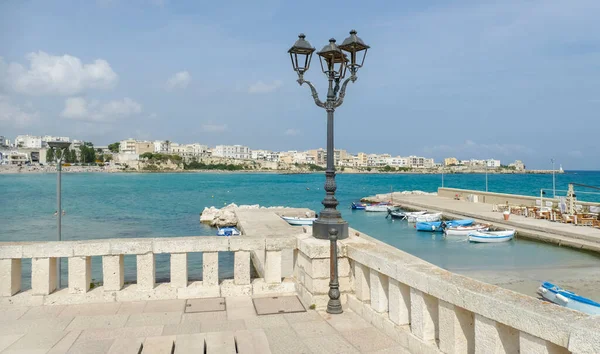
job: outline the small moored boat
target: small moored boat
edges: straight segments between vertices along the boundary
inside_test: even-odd
[[[364,210],[366,206],[366,205],[360,202],[352,202],[351,207],[351,209],[356,210]]]
[[[460,220],[439,221],[429,222],[417,222],[414,227],[419,231],[427,231],[432,232],[439,231],[439,232],[443,231],[446,227],[467,226],[472,224],[474,220],[468,219],[464,219]]]
[[[241,235],[241,233],[237,228],[233,227],[224,227],[222,228],[218,228],[217,235],[218,236],[237,236]]]
[[[487,243],[494,243],[505,242],[509,241],[513,239],[516,232],[515,230],[506,230],[504,231],[486,231],[488,232],[478,231],[470,232],[468,235],[468,239],[470,242]]]
[[[474,231],[484,231],[484,232],[489,230],[489,225],[477,224],[476,225],[462,226],[461,225],[455,226],[449,226],[443,230],[446,236],[468,236],[468,234]]]
[[[310,226],[314,223],[312,222],[318,219],[316,218],[310,218],[290,217],[282,216],[282,220],[283,219],[291,225],[297,226],[306,225]]]
[[[432,222],[441,221],[442,217],[442,213],[426,213],[424,214],[415,216],[414,218],[415,222]],[[410,222],[410,217],[409,220]]]
[[[537,293],[547,300],[559,305],[592,315],[600,315],[600,304],[592,300],[576,294],[570,291],[561,288],[549,282],[545,282],[538,288]]]
[[[393,218],[398,218],[404,220],[404,219],[408,219],[410,217],[414,217],[425,214],[426,212],[427,211],[407,212],[406,212],[398,210],[388,210],[389,215]]]
[[[370,212],[386,212],[393,207],[392,206],[390,203],[378,203],[376,204],[368,205],[365,207],[365,211]]]

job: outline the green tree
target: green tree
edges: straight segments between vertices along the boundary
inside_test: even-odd
[[[116,143],[109,144],[108,147],[109,150],[114,153],[118,153],[119,151],[120,146],[120,142],[114,142]]]
[[[54,149],[51,148],[47,150],[46,155],[46,163],[55,162],[55,158]]]
[[[154,154],[150,152],[146,152],[139,156],[141,157],[139,158],[150,159],[148,160],[153,159],[154,155]]]
[[[96,160],[96,151],[93,146],[94,145],[90,142],[84,142],[84,144],[80,146],[80,158],[81,162],[86,163],[94,163]]]

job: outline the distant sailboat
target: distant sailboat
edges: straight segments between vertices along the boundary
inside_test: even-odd
[[[562,163],[559,168],[559,173],[564,173],[564,171],[562,167]]]

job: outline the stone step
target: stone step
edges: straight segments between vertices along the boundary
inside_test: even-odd
[[[118,340],[114,342],[109,351],[109,354],[188,354],[196,353],[217,354],[271,354],[267,337],[262,329],[256,329],[254,330],[242,330],[234,332],[228,331],[190,334],[173,336],[165,336],[147,337],[142,344],[142,339],[136,339]]]
[[[242,354],[267,354],[271,353],[269,346],[268,340],[263,330],[262,329],[258,330],[241,330],[235,332],[235,340],[237,349],[237,353]]]
[[[144,341],[143,345],[142,354],[172,354],[175,340],[175,336],[158,336],[154,337],[147,337]]]
[[[140,354],[142,350],[143,338],[121,338],[115,340],[109,350],[107,354]]]

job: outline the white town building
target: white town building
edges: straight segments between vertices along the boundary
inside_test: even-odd
[[[15,141],[15,145],[16,147],[27,148],[42,148],[42,138],[39,136],[24,135],[20,135],[16,137]]]
[[[500,160],[490,159],[489,158],[486,162],[487,167],[490,168],[496,168],[501,167],[501,163]]]
[[[120,141],[119,148],[119,153],[131,154],[135,154],[136,152],[136,140],[132,138],[131,138]]]
[[[154,152],[157,153],[168,153],[169,151],[169,144],[165,141],[161,140],[157,140],[153,142],[154,146]]]
[[[217,145],[213,152],[213,156],[219,157],[223,157],[241,159],[250,159],[251,155],[250,149],[248,147],[239,145]]]

